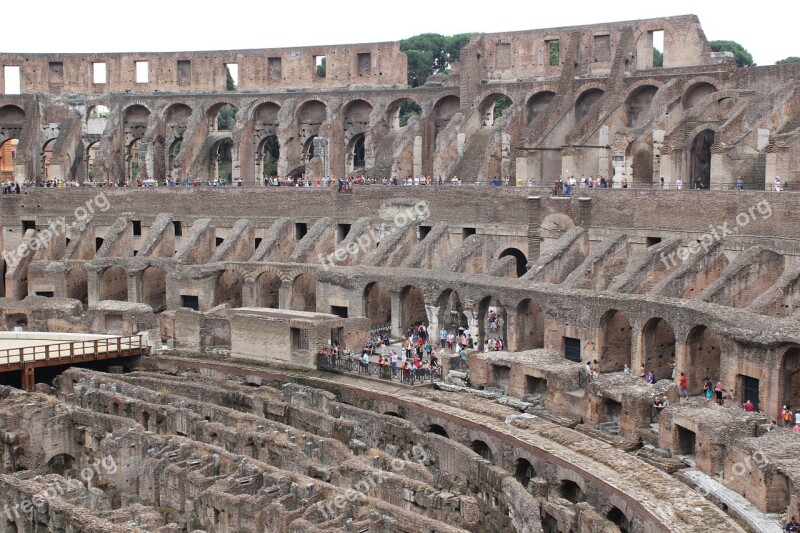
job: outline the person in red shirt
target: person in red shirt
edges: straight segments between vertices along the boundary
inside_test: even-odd
[[[751,412],[755,411],[755,407],[753,403],[748,399],[743,405],[742,407],[744,411]]]
[[[681,399],[686,398],[688,399],[688,380],[684,372],[681,372],[680,379],[679,378],[680,395]]]

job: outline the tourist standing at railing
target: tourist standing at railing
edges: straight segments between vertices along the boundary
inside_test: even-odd
[[[679,177],[675,183],[676,190],[682,190],[683,184],[683,182],[680,176]]]
[[[739,191],[744,191],[744,184],[741,176],[739,176],[736,181],[736,190]]]

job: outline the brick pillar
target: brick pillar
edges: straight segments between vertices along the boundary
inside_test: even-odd
[[[284,279],[281,283],[279,290],[279,309],[288,309],[291,301],[292,291],[292,280]]]
[[[255,279],[247,277],[249,278],[245,278],[242,289],[242,307],[257,307],[258,305],[256,294],[256,284]]]
[[[503,306],[506,315],[505,332],[506,330],[505,349],[508,351],[520,351],[520,345],[518,321],[517,310],[515,306]]]
[[[402,310],[400,292],[390,292],[391,310],[391,325],[390,336],[394,338],[399,338],[403,335],[402,326]]]

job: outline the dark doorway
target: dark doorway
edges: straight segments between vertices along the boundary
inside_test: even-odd
[[[564,350],[565,358],[571,361],[581,363],[581,352],[580,339],[564,337]]]
[[[696,433],[679,425],[675,425],[677,433],[677,455],[692,456],[695,456],[696,437]]]
[[[711,130],[704,130],[696,136],[692,144],[690,169],[691,171],[691,187],[695,188],[698,181],[704,189],[710,189],[711,173],[711,147],[714,143],[714,132]]]
[[[742,403],[749,401],[755,406],[755,410],[759,412],[759,380],[750,376],[740,375],[738,377],[743,396],[742,397]]]

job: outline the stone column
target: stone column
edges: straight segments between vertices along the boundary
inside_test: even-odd
[[[469,332],[473,334],[472,336],[478,348],[478,349],[482,349],[484,339],[480,337],[480,333],[478,321],[478,314],[476,309],[471,307],[469,308],[465,308],[463,312],[467,319],[468,326]]]
[[[142,274],[144,269],[137,269],[139,270],[127,271],[127,281],[128,301],[134,303],[142,303]]]
[[[428,331],[429,335],[433,341],[438,342],[439,324],[439,315],[440,307],[431,305],[425,304],[426,312],[428,319]]]
[[[711,165],[710,190],[730,190],[737,177],[732,176],[728,163],[729,159],[726,154],[730,151],[730,147],[724,143],[715,143],[711,147]]]
[[[399,338],[403,335],[402,326],[402,310],[400,292],[390,292],[391,312],[391,324],[390,337]]]
[[[660,183],[661,173],[661,151],[665,137],[665,130],[653,130],[653,141],[652,164],[653,172],[652,179],[653,183]],[[673,177],[669,180],[672,185],[677,177]],[[670,176],[666,176],[666,178],[670,178]]]
[[[528,166],[528,159],[525,157],[517,157],[515,162],[516,170],[516,187],[526,187],[530,178]]]
[[[256,283],[255,279],[248,277],[244,279],[242,290],[242,307],[258,307],[259,305],[257,301],[256,288]]]
[[[608,181],[609,155],[609,148],[599,148],[598,167],[598,172],[600,176],[606,178]],[[609,127],[605,125],[599,129],[599,146],[607,147],[609,144]]]
[[[292,293],[292,280],[288,279],[284,279],[281,283],[279,290],[279,309],[289,309]]]
[[[98,302],[100,298],[100,268],[87,263],[86,265],[87,277],[87,291],[88,305],[92,305]]]
[[[577,169],[575,156],[577,151],[571,147],[566,147],[561,150],[562,161],[561,170],[561,176],[566,177],[575,174]]]
[[[775,176],[781,176],[782,187],[785,187],[788,175],[787,170],[789,170],[789,158],[786,156],[788,152],[788,147],[782,144],[769,144],[765,149],[766,154],[765,169],[765,181],[764,190],[769,191],[774,191]],[[790,186],[793,190],[797,190],[798,184],[793,182]]]
[[[413,178],[420,178],[423,174],[423,164],[422,157],[423,149],[422,136],[415,136],[413,144]],[[438,179],[438,177],[434,175],[433,179]]]
[[[514,306],[503,306],[505,313],[505,318],[506,322],[504,326],[506,333],[506,337],[503,341],[506,343],[505,350],[510,351],[520,351],[520,345],[517,308]]]

